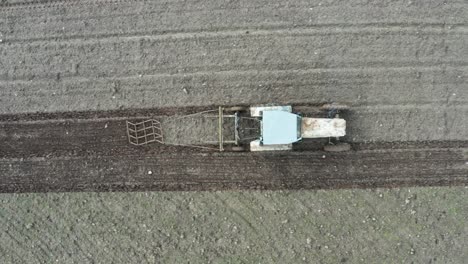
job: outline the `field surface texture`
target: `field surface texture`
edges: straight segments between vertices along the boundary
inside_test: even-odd
[[[468,244],[467,209],[468,155],[468,4],[464,1],[286,1],[246,0],[234,1],[56,0],[50,1],[0,0],[0,193],[0,263],[7,263],[338,263],[465,263]],[[193,109],[203,109],[219,105],[256,105],[265,103],[318,105],[331,102],[345,103],[352,107],[343,117],[348,120],[348,134],[344,140],[352,144],[351,152],[331,154],[320,151],[323,142],[304,142],[295,152],[278,154],[218,153],[153,144],[142,148],[130,146],[126,140],[125,120],[144,117],[161,117]],[[179,192],[56,193],[62,191],[193,191]],[[248,191],[244,189],[280,189],[284,191]],[[174,132],[173,137],[189,130],[190,126]],[[233,190],[238,191],[198,192],[202,190]],[[390,189],[368,189],[373,187],[394,187]],[[415,186],[443,186],[419,188]]]
[[[365,263],[464,263],[468,257],[466,249],[466,223],[468,208],[466,201],[468,191],[465,187],[447,188],[414,188],[361,190],[233,192],[188,192],[118,193],[16,194],[0,194],[2,202],[0,234],[3,263]]]

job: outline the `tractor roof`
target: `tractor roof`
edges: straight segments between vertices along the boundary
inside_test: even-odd
[[[296,142],[301,139],[300,127],[301,123],[301,117],[295,114],[289,112],[278,110],[273,110],[269,111],[263,111],[262,118],[262,143],[265,145],[288,144]]]

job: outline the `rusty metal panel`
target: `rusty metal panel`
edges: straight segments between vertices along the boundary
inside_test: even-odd
[[[302,138],[314,138],[337,137],[341,137],[346,135],[346,120],[339,118],[334,118],[330,119],[326,118],[309,118],[303,117],[302,119],[301,132]]]

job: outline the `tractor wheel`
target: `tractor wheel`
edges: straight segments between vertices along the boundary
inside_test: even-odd
[[[225,111],[230,112],[240,112],[247,111],[248,108],[243,106],[232,106],[234,107],[229,107],[225,108]]]
[[[350,144],[346,143],[338,143],[333,145],[331,144],[324,146],[324,151],[331,152],[342,152],[351,150],[351,148]]]
[[[293,112],[296,113],[300,113],[305,116],[310,115],[314,115],[322,113],[320,107],[314,106],[299,105],[297,106],[293,106]]]
[[[321,109],[326,110],[348,110],[349,108],[349,106],[344,104],[330,103],[328,103],[321,106]]]
[[[241,152],[245,151],[245,148],[241,146],[232,146],[231,149],[231,151],[236,152]]]

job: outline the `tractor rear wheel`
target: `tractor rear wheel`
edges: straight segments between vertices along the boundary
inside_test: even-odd
[[[236,152],[241,152],[245,151],[245,148],[241,146],[232,146],[231,149],[231,151]]]
[[[293,112],[302,114],[303,116],[314,115],[320,114],[322,109],[320,107],[316,106],[298,105],[297,106],[293,106]]]
[[[247,111],[248,108],[244,106],[235,106],[231,107],[227,107],[223,109],[225,109],[225,111],[230,112],[240,112]]]
[[[339,143],[335,144],[331,144],[324,146],[324,151],[331,152],[342,152],[351,150],[351,148],[350,144],[346,143]]]
[[[321,106],[321,109],[326,110],[344,110],[348,110],[349,108],[349,106],[344,104],[330,103],[328,103]]]

